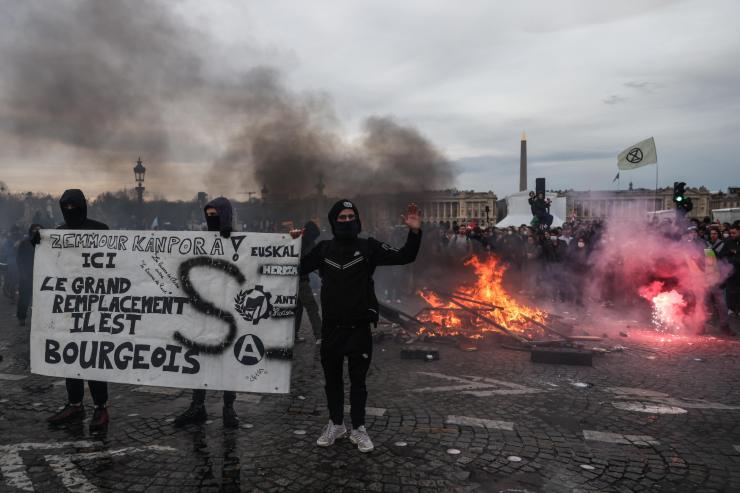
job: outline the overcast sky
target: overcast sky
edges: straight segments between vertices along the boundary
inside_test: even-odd
[[[495,191],[500,197],[514,191],[518,183],[519,138],[523,129],[528,135],[530,188],[536,177],[547,177],[548,188],[615,189],[616,155],[624,148],[653,135],[656,141],[661,186],[678,179],[715,190],[740,183],[740,1],[619,0],[552,0],[507,2],[467,1],[242,1],[161,3],[195,40],[186,50],[199,60],[198,77],[223,83],[258,66],[275,67],[285,87],[296,94],[322,94],[335,112],[337,132],[349,142],[361,138],[363,120],[372,115],[389,116],[416,129],[455,164],[457,188]],[[55,11],[80,2],[34,2],[44,10],[45,22],[33,22],[33,10],[3,21],[0,125],[0,177],[11,189],[58,192],[68,187],[80,187],[92,193],[134,185],[131,169],[140,152],[148,169],[147,189],[174,198],[188,198],[203,188],[233,134],[228,115],[221,119],[216,110],[201,111],[204,99],[179,104],[176,112],[163,103],[161,115],[138,107],[135,120],[145,129],[152,119],[162,120],[168,151],[153,150],[148,157],[134,137],[111,144],[103,138],[92,145],[52,131],[20,131],[15,118],[31,106],[17,105],[19,79],[56,78],[54,70],[44,70],[43,56],[29,68],[20,64],[38,30],[54,30]],[[621,187],[654,187],[655,166],[622,173]],[[148,71],[179,71],[188,55],[174,50],[179,58],[147,66]],[[133,1],[119,23],[130,23],[149,14]],[[85,59],[88,49],[62,37],[57,41]],[[70,126],[70,121],[55,121],[57,113],[44,119],[47,125]],[[22,3],[2,0],[4,12],[19,9]],[[115,65],[124,75],[137,58]],[[166,90],[159,89],[156,105],[169,97]],[[106,38],[108,29],[95,29],[95,36]],[[81,70],[97,71],[96,66],[80,64]],[[45,45],[32,51],[37,56],[45,54]],[[15,68],[25,75],[12,81]],[[211,194],[234,191],[214,189]]]

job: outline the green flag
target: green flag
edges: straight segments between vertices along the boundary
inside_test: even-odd
[[[657,163],[657,154],[654,139],[650,137],[622,151],[618,156],[618,170],[629,170],[641,167],[647,165]]]

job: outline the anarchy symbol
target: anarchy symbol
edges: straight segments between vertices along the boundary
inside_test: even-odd
[[[629,152],[626,157],[626,160],[631,163],[639,163],[643,158],[643,154],[640,148],[634,148],[629,151]]]

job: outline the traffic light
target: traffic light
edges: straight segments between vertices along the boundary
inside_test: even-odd
[[[674,182],[673,201],[679,206],[686,200],[685,191],[686,182]]]
[[[679,215],[684,216],[693,209],[693,204],[691,198],[686,196],[685,191],[686,182],[674,182],[673,200],[676,204],[676,208]]]

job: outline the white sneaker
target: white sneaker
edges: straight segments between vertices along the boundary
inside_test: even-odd
[[[318,345],[316,346],[321,345],[322,340],[323,339],[320,338],[316,339],[315,344]]]
[[[352,430],[349,438],[352,443],[357,445],[360,452],[365,453],[372,451],[375,448],[366,430],[365,426],[361,426],[356,429]]]
[[[327,447],[334,444],[336,439],[341,438],[345,436],[347,432],[347,428],[344,424],[336,425],[330,420],[324,429],[321,435],[317,440],[317,446]]]

